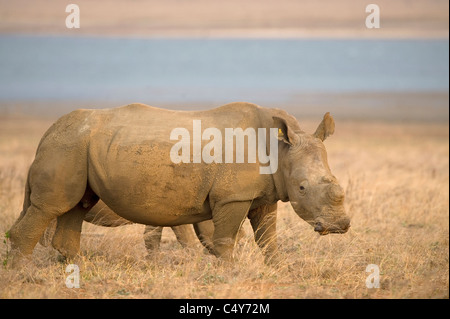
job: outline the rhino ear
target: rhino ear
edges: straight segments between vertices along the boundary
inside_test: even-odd
[[[274,124],[278,129],[278,138],[281,142],[282,141],[291,146],[295,145],[298,141],[298,137],[294,132],[288,125],[286,120],[280,117],[273,116]]]
[[[335,129],[335,123],[333,118],[328,111],[324,116],[322,122],[321,122],[313,135],[323,141],[329,136],[333,134]]]

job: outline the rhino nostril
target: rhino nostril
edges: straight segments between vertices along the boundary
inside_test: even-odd
[[[346,231],[349,229],[350,225],[350,220],[349,218],[345,218],[341,220],[339,224],[342,229]]]
[[[319,223],[319,222],[315,224],[314,231],[319,232],[323,232],[324,230],[324,229],[321,223]]]

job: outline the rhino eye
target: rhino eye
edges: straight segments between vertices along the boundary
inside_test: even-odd
[[[302,194],[302,196],[306,194],[308,185],[308,182],[306,181],[302,181],[304,182],[301,182],[299,186],[300,194],[301,196]]]

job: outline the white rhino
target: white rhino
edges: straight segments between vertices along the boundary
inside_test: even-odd
[[[74,111],[58,119],[42,137],[28,175],[23,210],[18,219],[9,231],[11,242],[11,255],[13,263],[30,254],[52,219],[59,218],[55,237],[60,236],[69,257],[78,253],[82,221],[86,214],[100,199],[121,217],[133,222],[157,226],[172,226],[197,223],[211,218],[214,224],[213,242],[215,255],[231,260],[236,236],[245,218],[249,218],[255,234],[255,239],[268,260],[276,254],[276,221],[275,206],[278,200],[290,201],[296,213],[321,234],[346,232],[351,223],[344,210],[344,192],[330,170],[323,140],[334,132],[334,119],[327,113],[313,135],[305,133],[295,118],[282,110],[265,108],[249,103],[233,103],[205,111],[174,111],[136,104],[111,109],[93,110],[83,109]],[[191,162],[174,163],[171,159],[171,150],[178,141],[170,139],[173,128],[184,128],[193,136],[193,120],[200,120],[203,128],[214,128],[223,133],[228,128],[266,128],[268,137],[272,127],[280,131],[277,141],[278,165],[270,174],[261,174],[261,161],[238,163],[194,162],[195,146],[190,146]],[[269,144],[270,138],[266,138],[266,154],[270,154]]]

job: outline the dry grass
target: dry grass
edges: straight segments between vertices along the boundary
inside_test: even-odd
[[[34,264],[22,270],[0,269],[0,298],[448,298],[449,280],[449,149],[448,124],[407,124],[342,121],[337,123],[336,134],[326,142],[330,165],[347,193],[346,205],[352,218],[352,227],[347,234],[320,237],[304,222],[295,215],[289,204],[282,204],[279,210],[278,228],[281,262],[275,267],[266,266],[253,240],[248,221],[244,225],[247,234],[236,249],[236,262],[232,265],[221,265],[214,256],[205,255],[201,250],[189,251],[181,249],[170,229],[165,229],[161,251],[153,258],[147,258],[142,238],[143,225],[134,225],[111,229],[85,224],[81,247],[81,256],[75,261],[80,268],[81,287],[70,289],[65,286],[65,264],[58,262],[56,251],[37,245],[34,254]],[[0,233],[4,233],[16,219],[21,209],[25,176],[40,137],[52,121],[46,120],[10,118],[0,118]],[[367,264],[378,264],[381,274],[381,288],[368,289],[365,285]],[[300,121],[308,131],[312,131],[318,122]],[[0,259],[5,259],[7,246],[0,242]]]

